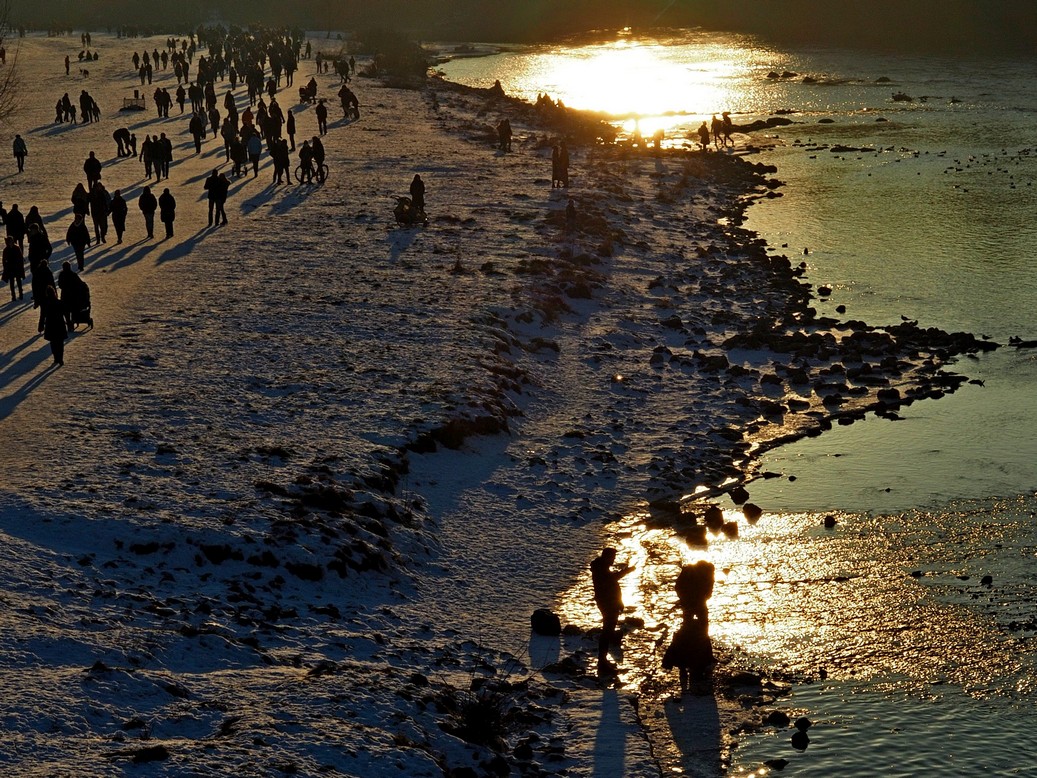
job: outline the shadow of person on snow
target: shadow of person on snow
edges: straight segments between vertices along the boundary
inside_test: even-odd
[[[211,231],[211,227],[206,226],[199,229],[195,234],[179,243],[168,248],[157,258],[156,264],[162,264],[169,261],[180,259],[188,255],[197,245],[203,236]],[[171,239],[163,237],[160,244]]]
[[[723,775],[724,751],[723,737],[717,703],[714,694],[685,694],[678,698],[667,700],[664,705],[673,740],[679,752],[684,774],[693,775]]]
[[[595,778],[617,778],[624,775],[626,748],[624,729],[620,714],[620,701],[618,692],[614,687],[603,690],[601,702],[601,716],[595,736],[592,773]]]
[[[0,376],[0,387],[5,387],[11,384],[13,378],[27,374],[38,368],[40,364],[53,361],[49,343],[40,336],[34,336],[18,349],[22,349],[32,342],[37,342],[41,345],[34,350],[27,352],[15,362],[8,364]],[[32,392],[35,388],[43,383],[57,367],[49,364],[44,370],[30,379],[6,396],[0,396],[0,420],[7,418]]]

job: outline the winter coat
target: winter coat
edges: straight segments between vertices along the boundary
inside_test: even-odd
[[[41,232],[29,235],[28,244],[27,257],[29,261],[30,267],[34,267],[39,260],[44,260],[49,259],[53,251],[51,243],[45,234]]]
[[[85,222],[73,222],[68,228],[65,239],[68,244],[78,251],[82,251],[85,248],[91,245],[90,231]]]
[[[13,156],[17,157],[19,156],[27,156],[27,147],[24,139],[18,137],[13,142]]]
[[[43,338],[49,341],[63,341],[67,339],[68,333],[66,322],[60,301],[51,301],[47,298],[45,291],[41,301],[43,328]]]
[[[143,192],[138,199],[138,206],[142,213],[147,214],[154,214],[158,208],[158,202],[154,194],[150,192]]]
[[[17,240],[24,238],[26,231],[26,226],[24,216],[21,212],[12,209],[8,214],[6,220],[7,234],[13,237]]]
[[[3,276],[5,280],[25,278],[24,259],[20,248],[16,245],[13,245],[4,247],[2,255]]]
[[[164,192],[158,199],[158,203],[160,210],[160,220],[165,223],[169,223],[175,221],[175,216],[176,202],[174,196],[169,192]]]
[[[124,227],[128,212],[128,206],[124,198],[120,194],[113,197],[110,204],[110,212],[113,224]]]

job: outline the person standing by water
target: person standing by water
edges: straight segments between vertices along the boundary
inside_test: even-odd
[[[616,629],[623,607],[620,580],[634,569],[630,564],[614,570],[617,552],[615,548],[606,547],[590,564],[595,603],[602,615],[602,628],[598,643],[598,672],[603,673],[616,667],[608,659],[609,647],[616,637]]]
[[[705,152],[708,147],[710,140],[710,130],[705,120],[703,121],[697,131],[699,137],[700,149],[701,151]]]
[[[678,604],[683,613],[682,623],[662,658],[663,669],[678,667],[682,693],[688,692],[692,681],[705,684],[704,691],[708,691],[710,675],[715,664],[711,641],[708,634],[709,620],[707,600],[711,597],[714,587],[715,569],[713,564],[703,559],[691,565],[684,565],[675,583]]]
[[[26,143],[20,134],[16,134],[13,144],[13,156],[15,157],[17,164],[18,172],[24,172],[24,160],[28,153]]]

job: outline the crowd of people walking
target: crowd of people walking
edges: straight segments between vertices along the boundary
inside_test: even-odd
[[[326,153],[319,137],[328,132],[328,106],[313,99],[316,134],[297,149],[298,112],[283,109],[278,101],[279,89],[291,87],[301,59],[309,58],[312,50],[301,30],[252,28],[227,30],[220,26],[199,29],[185,38],[167,38],[164,47],[134,52],[128,62],[141,85],[157,82],[152,93],[156,121],[169,120],[174,103],[184,115],[196,155],[210,138],[222,145],[231,176],[258,175],[265,157],[272,159],[272,184],[292,183],[292,153],[297,156],[302,182],[322,180]],[[82,164],[84,180],[75,184],[70,197],[71,215],[62,235],[71,252],[57,279],[48,265],[54,250],[40,211],[33,205],[25,215],[15,203],[7,211],[0,202],[0,228],[5,232],[2,279],[10,289],[12,302],[25,300],[23,284],[29,273],[32,304],[40,309],[39,330],[50,343],[56,365],[63,364],[65,338],[81,323],[92,325],[88,287],[80,275],[88,266],[89,252],[109,243],[110,231],[114,231],[116,244],[123,243],[131,210],[140,211],[147,240],[155,238],[155,216],[163,225],[165,238],[172,238],[177,217],[176,187],[167,184],[159,194],[158,185],[168,180],[177,149],[165,130],[144,133],[141,143],[129,127],[119,127],[112,132],[117,158],[134,158],[142,164],[145,182],[133,206],[132,186],[110,191],[104,180],[105,163],[93,149]],[[99,104],[85,88],[76,100],[67,91],[55,104],[54,124],[86,124],[102,120]],[[209,227],[228,224],[226,206],[232,187],[228,172],[214,169],[204,182]],[[11,146],[19,174],[25,170],[29,147],[19,133]],[[359,115],[359,98],[348,88],[343,104]],[[316,95],[317,81],[311,77],[306,89]],[[71,56],[65,58],[65,73],[70,76]],[[162,82],[175,76],[176,87]]]

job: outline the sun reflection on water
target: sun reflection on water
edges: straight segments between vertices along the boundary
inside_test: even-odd
[[[975,595],[953,574],[928,582],[911,575],[911,565],[924,565],[928,553],[947,559],[950,545],[966,541],[973,550],[975,535],[966,524],[921,539],[907,522],[899,525],[887,517],[836,514],[836,528],[825,529],[821,513],[766,514],[758,523],[748,523],[738,507],[730,506],[723,518],[739,523],[739,535],[710,534],[707,547],[692,547],[648,514],[631,514],[607,541],[618,549],[618,564],[632,563],[636,570],[622,580],[627,626],[620,661],[622,682],[647,694],[665,695],[676,691],[677,681],[661,669],[661,656],[681,621],[673,585],[682,566],[704,558],[716,567],[716,583],[710,604],[710,635],[720,653],[738,663],[751,656],[751,663],[803,678],[857,679],[896,677],[922,691],[931,683],[954,682],[966,688],[986,689],[991,679],[1022,668],[1015,659],[1006,663],[1005,652],[1011,648],[992,630],[988,641],[975,640],[977,630],[991,630],[980,614],[957,606]],[[587,575],[561,598],[562,619],[590,630],[601,624]],[[935,595],[946,586],[953,603]]]
[[[695,124],[725,111],[746,112],[764,110],[765,73],[783,59],[781,54],[758,47],[748,38],[724,34],[699,35],[689,32],[678,47],[672,41],[621,33],[616,39],[599,43],[547,48],[525,56],[498,55],[479,62],[456,60],[443,67],[451,79],[480,86],[489,86],[498,79],[507,93],[533,102],[542,92],[572,108],[602,112],[614,118],[628,134],[637,129],[648,139],[658,128],[668,132],[677,126]]]

